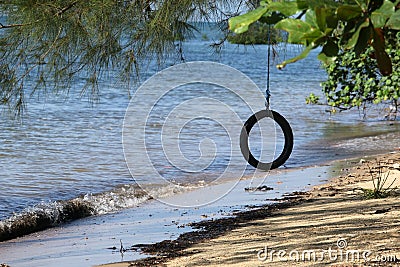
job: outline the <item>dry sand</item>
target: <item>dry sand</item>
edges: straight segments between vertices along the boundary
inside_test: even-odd
[[[213,236],[211,231],[206,232],[206,236],[193,244],[172,248],[168,251],[168,243],[156,246],[149,250],[155,255],[153,258],[135,262],[124,262],[106,265],[115,267],[164,265],[169,266],[327,266],[400,266],[400,197],[399,190],[394,190],[389,197],[380,199],[365,199],[362,189],[373,188],[371,173],[375,178],[382,171],[384,176],[388,175],[387,185],[394,181],[393,187],[400,187],[400,152],[381,156],[374,160],[362,161],[345,176],[336,177],[326,184],[314,188],[298,200],[292,201],[288,207],[279,207],[266,214],[261,220],[259,216],[238,220],[231,229],[225,227],[224,233],[217,233]]]

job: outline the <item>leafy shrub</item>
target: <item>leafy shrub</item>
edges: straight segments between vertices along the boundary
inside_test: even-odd
[[[400,95],[400,32],[389,32],[385,34],[387,44],[386,51],[392,60],[393,66],[393,73],[389,76],[383,76],[379,73],[376,59],[371,45],[364,53],[357,55],[354,50],[345,51],[341,51],[335,59],[329,64],[325,66],[328,76],[328,80],[322,83],[322,88],[327,100],[327,104],[335,108],[344,109],[349,109],[353,107],[359,107],[364,104],[368,103],[372,103],[376,104],[384,102],[390,102],[395,106],[396,112]]]

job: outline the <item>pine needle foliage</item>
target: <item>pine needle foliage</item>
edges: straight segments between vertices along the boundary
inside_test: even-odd
[[[98,98],[98,83],[101,76],[105,71],[118,70],[128,88],[132,79],[136,78],[142,65],[153,60],[161,62],[175,51],[176,44],[190,37],[195,29],[190,22],[194,21],[221,20],[228,19],[231,13],[224,11],[238,8],[238,2],[226,1],[192,0],[162,1],[140,0],[136,1],[106,0],[18,0],[14,1],[0,1],[0,103],[17,115],[21,114],[24,108],[25,98],[33,94],[69,93],[72,84],[82,84],[81,93],[93,99]]]

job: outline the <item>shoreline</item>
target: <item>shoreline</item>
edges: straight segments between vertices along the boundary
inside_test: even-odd
[[[99,264],[140,259],[146,257],[138,251],[128,251],[122,254],[118,251],[120,247],[129,248],[132,244],[154,243],[178,238],[179,234],[194,231],[189,225],[193,222],[199,222],[207,218],[212,219],[231,217],[234,212],[252,209],[266,203],[270,203],[286,194],[296,191],[304,191],[309,189],[310,185],[324,183],[342,168],[353,163],[346,161],[335,161],[329,165],[315,166],[299,169],[281,169],[276,173],[268,175],[265,181],[265,173],[255,180],[247,179],[219,185],[213,188],[205,187],[201,190],[193,191],[172,196],[168,201],[183,201],[188,197],[200,200],[209,188],[213,190],[231,188],[231,192],[218,200],[208,205],[196,208],[177,208],[173,206],[164,205],[155,200],[151,200],[147,203],[133,208],[114,213],[84,218],[56,227],[8,241],[0,242],[0,259],[11,266],[28,267],[33,265],[42,266],[52,266],[56,265],[61,267],[84,266],[94,266]],[[254,192],[243,190],[247,187],[264,182],[269,186],[273,186],[274,190],[258,191]],[[13,253],[18,250],[21,253]]]
[[[59,200],[52,202],[42,204],[35,206],[29,207],[24,210],[2,220],[0,220],[0,243],[14,240],[30,234],[35,234],[45,230],[61,227],[72,222],[82,219],[92,218],[101,215],[107,215],[116,212],[122,212],[126,209],[129,209],[140,204],[146,204],[145,202],[154,198],[144,193],[142,189],[134,190],[134,196],[130,195],[131,188],[138,187],[134,184],[129,186],[130,188],[126,189],[122,186],[118,186],[110,190],[94,194],[89,194],[90,198],[104,198],[108,197],[118,201],[113,195],[114,193],[119,194],[118,190],[124,189],[129,193],[121,198],[137,198],[137,202],[134,206],[126,208],[116,208],[110,204],[111,211],[102,214],[94,211],[99,208],[86,200],[85,195],[81,195],[75,198],[64,200]],[[337,162],[343,162],[352,158],[346,159],[337,159],[321,162],[319,164],[296,167],[277,169],[267,172],[266,179],[271,175],[279,175],[282,171],[287,172],[292,172],[299,171],[311,168],[334,165]],[[245,180],[257,179],[257,176],[263,176],[265,172],[261,172],[253,177],[244,175],[240,180]],[[237,180],[232,178],[221,183],[223,184]]]
[[[5,242],[27,235],[37,233],[41,231],[62,226],[76,220],[88,218],[105,214],[110,214],[132,208],[154,198],[151,196],[146,196],[141,189],[132,189],[137,186],[133,184],[128,184],[126,189],[124,185],[118,185],[108,190],[92,194],[82,194],[73,198],[65,200],[57,200],[26,207],[25,209],[7,217],[0,221],[0,242]],[[310,163],[304,166],[297,166],[269,171],[268,176],[276,174],[282,170],[289,171],[296,171],[309,168],[332,165],[338,162],[343,162],[362,157],[359,155],[357,156],[353,155],[346,158],[339,157],[339,158],[332,157],[331,159],[322,161],[314,164]],[[103,212],[104,207],[98,207],[96,203],[90,203],[93,199],[102,204],[106,203],[105,198],[113,198],[113,204],[105,208],[110,210]],[[135,204],[127,207],[124,203],[117,203],[122,200],[130,199],[135,198]],[[380,154],[368,154],[363,157],[373,157]],[[90,201],[85,200],[86,196],[89,196]],[[137,192],[132,197],[131,191]],[[122,192],[119,191],[123,191],[121,196],[117,196]],[[102,213],[97,212],[100,208]],[[57,213],[59,216],[52,216]]]
[[[235,227],[234,231],[241,231],[244,225],[251,226],[254,221],[267,220],[295,207],[300,205],[310,197],[306,192],[311,192],[312,185],[319,185],[323,186],[339,178],[343,180],[343,173],[349,174],[349,169],[353,168],[360,161],[360,157],[332,161],[327,164],[298,169],[280,169],[279,173],[267,177],[266,184],[273,186],[274,190],[261,191],[254,193],[243,191],[248,184],[246,180],[241,180],[237,186],[226,196],[213,204],[196,209],[177,209],[151,201],[145,205],[112,214],[91,217],[6,242],[0,242],[0,263],[6,263],[12,266],[52,266],[57,265],[61,267],[78,266],[98,266],[107,262],[109,266],[141,266],[158,265],[160,261],[179,259],[183,251],[190,250],[202,244],[207,244],[211,240],[223,238]],[[158,258],[148,259],[151,255],[143,253],[144,249],[148,252],[162,252]],[[186,262],[169,264],[173,266],[185,266],[191,259]],[[379,157],[398,155],[393,153],[380,154]],[[364,156],[361,161],[372,160],[372,156]],[[181,237],[181,241],[188,241],[179,243],[175,241]],[[170,252],[173,245],[175,256]],[[238,216],[242,216],[240,220],[236,220]],[[289,194],[296,191],[297,195]],[[246,241],[252,244],[252,239]],[[215,247],[213,243],[207,246]],[[326,194],[327,189],[321,193]],[[287,206],[292,203],[294,207]],[[20,251],[17,255],[14,251]],[[188,252],[194,255],[198,253]],[[209,229],[208,233],[203,230]],[[278,203],[273,205],[267,203]]]
[[[400,266],[400,249],[396,244],[400,243],[400,217],[399,190],[394,195],[383,199],[364,199],[361,195],[361,188],[372,188],[372,179],[369,173],[370,168],[376,172],[383,163],[385,170],[390,170],[390,179],[397,178],[395,185],[400,187],[400,171],[396,164],[400,164],[400,151],[390,153],[377,155],[366,160],[363,159],[346,174],[342,174],[331,179],[326,183],[314,186],[308,192],[295,192],[282,202],[274,204],[267,204],[249,211],[239,211],[232,217],[203,221],[190,224],[194,231],[181,234],[176,240],[166,240],[152,244],[137,244],[129,248],[147,254],[148,257],[138,260],[99,265],[105,267],[150,266],[219,266],[223,265],[258,266],[267,262],[259,260],[256,255],[262,255],[266,256],[262,249],[267,249],[267,245],[276,252],[280,250],[285,251],[319,249],[334,247],[342,241],[354,250],[367,250],[376,254],[383,251],[387,255],[394,255],[397,261],[384,263],[371,261],[368,266],[380,266],[384,264],[390,264],[384,266]],[[312,266],[312,260],[292,263],[301,266]],[[270,262],[277,266],[286,266],[284,262],[276,260],[276,256]],[[366,241],[374,239],[378,237],[378,246]],[[323,264],[327,265],[338,263],[324,260]],[[288,228],[290,233],[285,233],[281,228]],[[384,230],[374,224],[385,225]],[[383,232],[388,236],[378,236]],[[380,247],[383,242],[384,250]],[[292,216],[297,219],[293,222]]]

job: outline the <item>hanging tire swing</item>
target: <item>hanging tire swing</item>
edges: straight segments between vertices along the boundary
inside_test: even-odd
[[[277,112],[269,109],[258,111],[258,112],[249,117],[242,128],[240,139],[240,146],[242,154],[248,163],[252,166],[258,169],[266,171],[277,168],[284,164],[291,154],[293,147],[293,133],[289,123],[284,117]],[[277,158],[270,162],[262,162],[256,159],[251,152],[249,148],[249,141],[248,141],[251,130],[256,123],[263,118],[272,118],[281,129],[284,135],[284,145],[282,150]]]
[[[270,57],[271,51],[270,30],[270,26],[269,24],[268,33],[268,51],[267,74],[266,102],[265,103],[266,109],[257,112],[248,118],[241,130],[240,139],[240,146],[242,154],[248,163],[252,166],[258,169],[266,171],[277,168],[281,166],[287,161],[291,154],[293,149],[293,133],[290,125],[286,119],[281,115],[277,112],[269,109],[270,103]],[[249,135],[253,127],[257,122],[264,118],[268,118],[273,119],[283,132],[284,138],[284,145],[282,150],[277,157],[270,162],[262,162],[256,159],[251,152],[249,148]]]

